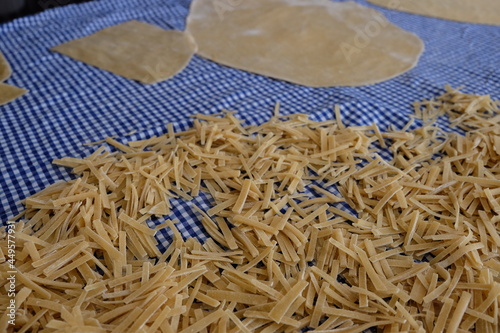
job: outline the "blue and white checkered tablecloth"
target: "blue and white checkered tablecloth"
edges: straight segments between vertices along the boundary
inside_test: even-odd
[[[187,68],[172,79],[158,84],[147,86],[109,73],[49,51],[51,47],[72,39],[85,36],[107,27],[134,19],[152,23],[167,29],[184,29],[190,3],[186,0],[102,0],[54,9],[33,16],[19,19],[0,26],[0,48],[12,66],[14,73],[7,83],[30,89],[28,94],[17,100],[0,108],[0,221],[4,223],[22,210],[21,200],[55,182],[72,177],[68,169],[52,165],[51,160],[67,156],[84,157],[97,148],[82,145],[114,135],[124,140],[145,138],[164,133],[166,123],[173,122],[178,130],[190,125],[189,115],[200,113],[215,113],[224,108],[239,111],[238,115],[248,123],[262,123],[271,117],[274,104],[279,100],[282,114],[308,113],[313,120],[331,119],[334,104],[340,104],[345,123],[350,125],[378,123],[382,127],[392,124],[402,128],[412,111],[411,102],[441,94],[444,85],[465,86],[467,91],[500,97],[500,27],[460,23],[380,9],[391,22],[420,36],[425,42],[426,50],[416,68],[394,79],[374,85],[359,87],[307,88],[225,67],[195,56]],[[179,201],[174,202],[174,217],[182,222],[181,230],[185,236],[203,236],[202,229],[197,223],[189,203]],[[169,235],[159,235],[161,241],[166,241]],[[360,4],[372,6],[360,0]],[[125,135],[136,130],[134,135]]]

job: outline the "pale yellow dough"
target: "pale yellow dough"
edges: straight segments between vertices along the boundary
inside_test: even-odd
[[[0,83],[0,106],[4,105],[12,101],[25,94],[28,90],[21,88],[3,83]]]
[[[462,22],[495,25],[500,25],[500,0],[367,0],[370,2],[377,5],[396,10],[433,17]]]
[[[12,70],[9,64],[2,53],[1,51],[0,53],[0,82],[2,82],[6,80],[11,76],[12,72]]]
[[[170,78],[186,67],[196,50],[196,45],[190,35],[181,31],[165,30],[159,27],[138,21],[130,21],[125,23],[100,30],[94,34],[56,46],[52,50],[63,54],[88,64],[127,78],[147,84],[153,84]]]
[[[240,0],[231,7],[217,7],[216,2],[204,0],[193,0],[187,22],[187,29],[194,37],[198,46],[198,55],[227,66],[302,85],[314,87],[345,86],[360,86],[388,80],[409,70],[415,66],[424,48],[423,42],[414,34],[403,30],[389,23],[379,12],[352,2],[332,2],[325,0]]]

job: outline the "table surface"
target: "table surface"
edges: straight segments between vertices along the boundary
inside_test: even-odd
[[[16,101],[0,107],[0,221],[4,223],[23,210],[21,200],[59,180],[71,180],[70,170],[52,164],[53,159],[66,156],[81,157],[88,155],[97,148],[83,145],[113,135],[124,141],[142,139],[167,132],[165,124],[173,122],[177,130],[190,126],[189,115],[199,113],[212,114],[224,109],[237,110],[238,116],[248,124],[262,123],[271,117],[275,103],[280,101],[282,114],[308,113],[313,120],[331,119],[334,105],[340,104],[345,124],[356,125],[376,123],[383,128],[391,124],[400,129],[408,120],[412,102],[439,95],[446,83],[454,87],[465,86],[464,91],[491,95],[500,99],[500,27],[453,22],[377,8],[393,23],[418,35],[425,43],[426,49],[416,68],[396,78],[374,85],[357,87],[308,88],[225,67],[196,56],[192,60],[186,69],[171,79],[155,85],[144,85],[109,73],[49,51],[51,47],[72,39],[85,36],[107,27],[134,19],[151,23],[167,29],[184,29],[190,2],[186,0],[102,0],[56,8],[33,16],[21,18],[0,26],[0,48],[12,66],[14,73],[7,83],[29,89],[29,93]],[[189,202],[174,203],[174,217],[181,221],[180,229],[184,236],[205,237],[191,211]],[[168,242],[169,236],[159,234],[160,241]],[[361,0],[360,4],[375,7]],[[446,127],[446,119],[441,124]]]

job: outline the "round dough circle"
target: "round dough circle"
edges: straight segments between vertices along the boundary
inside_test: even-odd
[[[196,50],[195,42],[190,35],[184,32],[175,30],[165,30],[155,25],[140,21],[132,20],[100,30],[93,34],[55,46],[51,50],[65,55],[74,59],[129,79],[136,80],[145,84],[152,84],[166,80],[181,72],[189,63]]]
[[[500,1],[496,0],[368,0],[370,3],[391,9],[410,13],[439,18],[462,22],[495,25],[500,25]]]
[[[198,45],[198,55],[227,66],[302,85],[314,87],[343,86],[355,86],[371,84],[387,80],[408,71],[416,65],[424,47],[423,42],[414,34],[403,30],[388,22],[379,12],[352,2],[331,2],[327,0],[245,0],[231,1],[235,6],[217,7],[215,2],[204,0],[193,0],[187,22],[187,29],[194,37]]]
[[[2,53],[1,51],[0,53],[0,82],[2,82],[6,80],[11,76],[12,72],[12,70],[8,62]]]

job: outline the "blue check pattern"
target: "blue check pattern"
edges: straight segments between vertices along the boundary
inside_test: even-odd
[[[281,102],[281,114],[308,113],[313,120],[332,119],[334,104],[340,104],[345,124],[356,125],[376,123],[383,129],[390,125],[400,129],[406,124],[412,111],[411,102],[440,95],[446,83],[454,87],[465,86],[465,91],[500,97],[500,27],[460,23],[408,14],[377,8],[393,23],[418,35],[425,43],[426,49],[417,67],[401,76],[382,83],[361,87],[308,88],[225,67],[196,56],[184,71],[167,81],[148,86],[117,76],[49,51],[53,46],[132,19],[144,21],[168,29],[183,30],[189,7],[189,0],[102,0],[52,9],[34,16],[22,18],[0,26],[0,48],[12,66],[14,73],[7,83],[29,89],[29,93],[14,102],[0,107],[0,221],[4,223],[21,212],[23,199],[57,181],[71,179],[70,170],[52,165],[51,160],[65,156],[84,157],[98,147],[83,145],[112,135],[124,142],[166,133],[166,123],[173,122],[177,131],[191,126],[189,115],[200,113],[215,113],[223,109],[236,110],[246,124],[257,124],[269,120],[276,102]],[[192,202],[174,201],[172,218],[181,221],[178,225],[184,236],[206,237],[197,215],[192,208],[193,203],[206,210],[210,204],[210,198],[202,196]],[[161,249],[168,245],[171,235],[167,232],[158,235]],[[446,128],[446,120],[441,120],[441,125]],[[151,226],[162,221],[150,221]],[[361,4],[374,7],[362,0]]]

